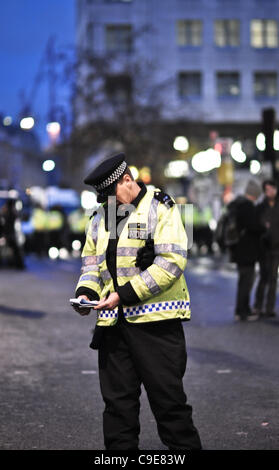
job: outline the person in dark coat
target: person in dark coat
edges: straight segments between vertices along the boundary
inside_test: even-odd
[[[254,283],[255,273],[255,266],[259,256],[259,249],[260,237],[264,230],[260,223],[255,203],[261,193],[261,187],[254,180],[248,182],[244,196],[238,196],[235,200],[230,203],[230,207],[234,209],[236,216],[237,224],[240,236],[238,242],[232,252],[232,261],[236,262],[238,273],[238,278],[236,302],[235,315],[235,320],[254,320],[258,319],[258,315],[253,313],[250,306],[250,297],[252,288]]]
[[[260,265],[260,276],[256,291],[254,311],[262,316],[271,317],[276,315],[274,310],[275,306],[279,259],[279,206],[278,191],[276,183],[270,179],[263,182],[263,189],[265,196],[264,200],[258,205],[259,216],[262,224],[266,227],[266,231],[261,238],[259,263]]]

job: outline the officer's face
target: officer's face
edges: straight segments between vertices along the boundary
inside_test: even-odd
[[[132,181],[129,175],[125,174],[121,180],[117,183],[116,190],[116,198],[119,203],[124,204],[128,204],[133,200],[132,191]]]
[[[272,185],[266,184],[265,189],[265,194],[268,199],[274,199],[276,197],[277,193],[277,188]]]

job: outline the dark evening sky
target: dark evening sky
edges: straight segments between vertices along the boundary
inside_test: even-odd
[[[1,65],[0,82],[0,113],[4,116],[12,116],[14,124],[18,121],[20,112],[22,108],[22,102],[20,90],[24,90],[25,94],[29,97],[35,77],[38,71],[41,58],[46,47],[47,42],[50,36],[55,36],[55,44],[62,47],[74,44],[75,8],[75,0],[1,0],[0,33],[0,61]],[[32,106],[37,122],[37,129],[42,143],[46,138],[45,126],[47,121],[48,105],[48,92],[46,80],[42,80],[36,92]]]

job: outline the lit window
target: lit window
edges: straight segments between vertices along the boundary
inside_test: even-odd
[[[108,51],[127,52],[131,52],[132,48],[132,29],[131,25],[106,25],[106,47]]]
[[[277,82],[277,73],[275,72],[259,72],[254,74],[254,93],[256,97],[273,97],[277,96],[277,87],[278,89]]]
[[[199,20],[179,20],[176,25],[177,43],[180,46],[200,46],[202,43],[202,22]]]
[[[240,31],[239,24],[240,26],[239,20],[216,20],[214,25],[215,39],[215,44],[219,47],[223,47],[230,46],[234,47],[240,45],[240,34],[239,29]]]
[[[217,93],[218,97],[238,97],[240,94],[239,73],[237,72],[218,72],[217,75]]]
[[[251,21],[250,28],[251,42],[251,46],[255,48],[278,48],[278,22],[275,20],[260,20],[256,19]]]
[[[180,97],[200,97],[201,95],[201,73],[199,72],[181,72],[178,76],[178,92]]]

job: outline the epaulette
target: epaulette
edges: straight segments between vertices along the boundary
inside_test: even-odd
[[[161,191],[155,191],[154,194],[154,198],[156,199],[167,206],[167,208],[171,208],[175,203],[175,201],[167,194]]]
[[[90,215],[89,219],[92,219],[97,213],[97,212],[95,209],[94,212]]]

